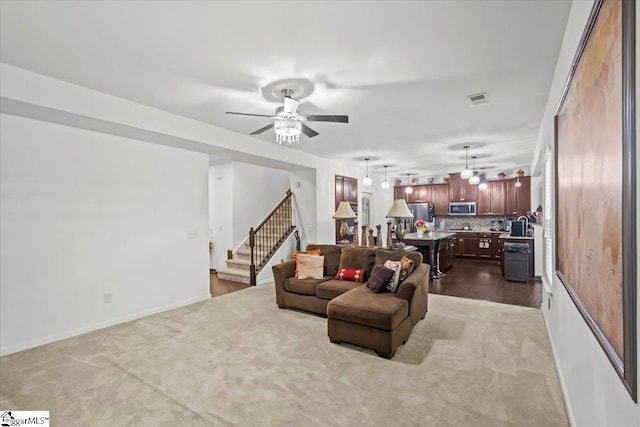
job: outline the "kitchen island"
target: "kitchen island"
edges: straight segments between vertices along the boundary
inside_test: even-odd
[[[423,255],[423,257],[431,266],[430,275],[430,279],[439,279],[442,274],[439,268],[439,258],[438,256],[441,242],[446,240],[456,235],[456,233],[435,231],[436,232],[425,233],[420,236],[416,233],[407,233],[401,240],[403,243],[416,246]]]

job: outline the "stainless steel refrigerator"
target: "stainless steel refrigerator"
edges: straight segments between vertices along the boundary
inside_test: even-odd
[[[423,219],[433,227],[435,219],[434,216],[434,205],[431,203],[408,203],[407,205],[413,216],[413,220],[407,220],[404,225],[406,230],[410,230],[410,232],[416,232],[415,223],[417,219]]]

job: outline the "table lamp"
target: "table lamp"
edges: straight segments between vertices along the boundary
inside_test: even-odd
[[[405,232],[402,225],[402,219],[409,218],[413,219],[413,214],[409,209],[404,199],[395,199],[393,205],[391,209],[386,216],[388,218],[395,218],[397,223],[395,232],[398,240],[402,240],[404,236]]]
[[[343,240],[337,243],[346,244],[350,243],[347,239],[349,232],[349,228],[346,220],[356,218],[357,216],[353,211],[351,207],[349,202],[345,201],[341,201],[336,211],[333,216],[334,219],[341,219],[342,221],[339,231],[339,233]]]

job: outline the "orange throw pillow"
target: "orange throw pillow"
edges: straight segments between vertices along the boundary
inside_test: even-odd
[[[299,279],[299,274],[300,264],[299,260],[298,255],[302,254],[307,255],[320,256],[321,254],[320,250],[318,249],[316,250],[308,251],[304,251],[294,252],[293,254],[293,258],[294,258],[296,263],[295,278]]]

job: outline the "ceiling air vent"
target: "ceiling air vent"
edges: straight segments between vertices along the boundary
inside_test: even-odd
[[[472,106],[474,106],[483,104],[487,103],[487,94],[485,93],[477,93],[479,94],[475,94],[467,96],[468,99]]]

